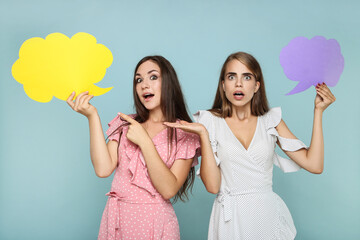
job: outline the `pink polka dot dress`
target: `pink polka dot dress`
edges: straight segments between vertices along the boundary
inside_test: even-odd
[[[116,169],[110,192],[107,193],[108,199],[102,218],[98,238],[100,240],[139,239],[180,239],[179,227],[176,215],[170,201],[163,198],[153,185],[148,174],[144,158],[140,149],[137,145],[128,140],[126,136],[128,129],[127,123],[116,116],[109,124],[109,128],[106,132],[110,140],[120,141],[118,151],[118,165]],[[190,159],[194,158],[193,166],[198,164],[197,158],[200,153],[200,144],[198,135],[185,132],[181,130],[177,129],[177,141],[173,140],[173,147],[169,148],[168,138],[166,129],[157,134],[152,140],[161,158],[170,169],[176,159]]]

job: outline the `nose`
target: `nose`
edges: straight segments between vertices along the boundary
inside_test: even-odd
[[[242,81],[240,77],[239,79],[237,79],[235,83],[236,85],[236,87],[242,87]]]
[[[141,88],[144,89],[149,88],[150,84],[149,86],[149,80],[148,79],[144,79],[141,84]]]

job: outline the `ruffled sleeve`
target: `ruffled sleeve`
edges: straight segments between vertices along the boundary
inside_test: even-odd
[[[303,142],[298,139],[292,139],[281,137],[278,133],[275,127],[280,123],[282,116],[281,108],[277,107],[272,109],[264,115],[266,130],[268,134],[276,138],[280,143],[282,149],[286,151],[296,151],[303,148],[308,148]],[[282,157],[275,152],[273,160],[275,165],[285,172],[293,172],[297,171],[302,168],[292,160]]]
[[[216,134],[214,120],[215,120],[213,115],[211,112],[203,110],[201,110],[194,114],[193,115],[193,116],[196,122],[203,124],[207,130],[209,134],[209,138],[213,153],[214,153],[214,157],[217,165],[219,166],[221,162],[220,160],[215,153],[217,152],[218,144],[217,140],[216,139]],[[200,168],[199,168],[196,173],[198,177],[199,175],[200,177]]]
[[[194,114],[193,115],[193,116],[196,122],[203,124],[207,130],[209,134],[209,138],[210,142],[214,155],[217,165],[219,165],[221,161],[220,160],[216,155],[215,153],[217,152],[218,143],[216,139],[215,131],[214,118],[213,114],[208,111],[202,110],[201,110]]]
[[[109,128],[108,128],[106,132],[109,141],[114,140],[119,142],[120,136],[121,130],[122,132],[122,127],[125,125],[127,125],[127,122],[123,120],[121,120],[119,116],[116,116],[115,118],[108,123]]]
[[[180,159],[194,159],[193,162],[192,167],[198,165],[198,156],[199,158],[201,152],[200,149],[200,143],[199,136],[196,134],[190,133],[179,129],[178,132],[178,138],[176,147],[175,160]]]

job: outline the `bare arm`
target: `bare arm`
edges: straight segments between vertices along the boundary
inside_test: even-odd
[[[68,105],[75,111],[82,114],[88,118],[90,135],[90,151],[91,159],[96,175],[100,177],[109,177],[116,167],[117,163],[117,149],[118,143],[115,141],[109,141],[108,145],[106,143],[101,124],[100,118],[95,107],[88,102],[94,97],[85,92],[78,95],[74,103],[72,100],[75,95],[74,91],[67,100]]]
[[[308,149],[301,149],[297,151],[293,152],[289,151],[284,151],[288,156],[300,166],[308,171],[312,173],[319,174],[323,172],[324,166],[324,144],[322,124],[322,120],[323,112],[329,105],[335,101],[335,97],[334,96],[325,84],[317,87],[317,94],[315,100],[315,104],[313,126],[312,136],[310,145]],[[282,120],[276,128],[280,136],[285,138],[296,139],[294,135],[288,128],[283,120]],[[278,144],[281,148],[281,146],[278,140]]]
[[[180,121],[180,123],[165,123],[167,126],[181,129],[185,131],[194,133],[199,135],[200,139],[201,147],[201,156],[200,175],[203,182],[208,192],[215,194],[217,194],[219,191],[221,183],[221,172],[219,166],[217,166],[216,162],[209,138],[209,133],[203,125],[199,123],[189,123],[185,121]]]
[[[147,167],[150,178],[154,186],[157,190],[165,199],[169,199],[176,195],[176,194],[184,183],[187,177],[191,167],[193,159],[180,160],[176,160],[170,170],[160,157],[153,143],[150,138],[140,145],[139,145],[143,154]]]
[[[128,116],[124,114],[119,114],[122,118],[130,123],[129,128],[127,134],[127,138],[131,141],[139,146],[141,150],[145,160],[150,178],[153,184],[157,191],[161,194],[164,199],[169,199],[176,195],[176,194],[184,183],[187,177],[191,167],[193,159],[176,160],[171,168],[169,169],[160,157],[151,139],[145,129],[136,121]]]

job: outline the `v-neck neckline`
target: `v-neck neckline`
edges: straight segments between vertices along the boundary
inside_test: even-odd
[[[154,135],[151,139],[153,140],[167,129],[167,127],[163,129]]]
[[[151,139],[153,140],[160,135],[166,130],[169,129],[167,127],[163,129],[154,135]],[[181,120],[177,119],[176,120],[175,122],[179,122]]]
[[[226,118],[222,118],[227,128],[230,132],[231,134],[243,149],[247,152],[248,152],[251,147],[253,143],[254,139],[256,136],[259,126],[259,116],[257,116],[257,121],[255,131],[253,135],[250,143],[247,149],[244,146],[241,142],[236,136],[233,132],[230,127],[227,123],[225,119]]]

